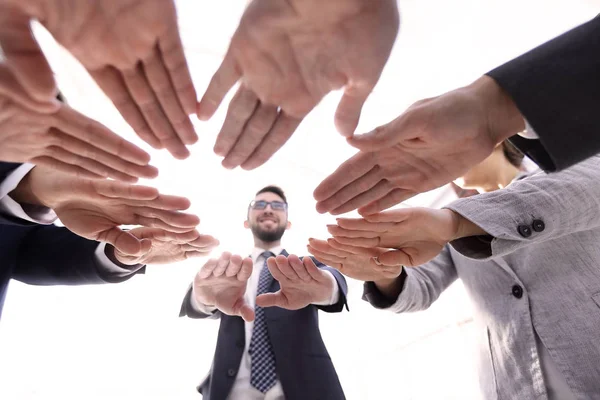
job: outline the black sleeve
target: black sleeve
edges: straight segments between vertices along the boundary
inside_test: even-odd
[[[191,300],[192,290],[191,284],[182,302],[179,315],[181,317],[186,316],[195,319],[216,318],[220,316],[220,311],[216,310],[211,314],[205,314],[198,311],[192,306]]]
[[[137,270],[123,276],[115,276],[100,266],[97,262],[95,254],[98,242],[81,238],[65,228],[57,227],[53,225],[39,225],[32,227],[21,227],[6,225],[0,225],[0,246],[5,248],[0,253],[15,259],[6,261],[14,263],[14,268],[11,277],[28,284],[39,285],[72,285],[110,283],[125,281],[143,270]]]
[[[600,113],[597,108],[600,103],[600,16],[575,28],[548,42],[497,68],[488,73],[511,97],[520,111],[541,139],[533,141],[514,137],[511,141],[525,154],[534,160],[546,171],[561,170],[600,152]]]
[[[363,284],[363,291],[362,300],[369,302],[373,307],[380,309],[385,309],[391,307],[398,299],[390,299],[382,294],[381,292],[373,282],[368,281]],[[403,287],[407,276],[407,274],[404,267],[402,269],[401,275],[398,277],[400,286]]]

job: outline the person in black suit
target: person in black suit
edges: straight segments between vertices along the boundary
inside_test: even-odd
[[[15,279],[33,285],[72,285],[122,282],[143,271],[145,264],[168,263],[207,253],[218,243],[214,238],[199,234],[194,228],[198,223],[197,217],[177,211],[189,205],[188,199],[161,195],[153,188],[127,185],[112,181],[95,181],[79,178],[47,168],[25,164],[0,163],[0,276],[0,315],[10,280]],[[147,225],[128,231],[120,230],[119,225],[133,223]],[[57,216],[72,230],[52,225]],[[144,219],[142,213],[157,213],[155,218]]]
[[[214,360],[209,377],[197,388],[206,400],[238,399],[337,400],[345,397],[334,367],[320,334],[318,324],[318,310],[329,312],[341,312],[346,306],[347,286],[344,277],[336,270],[319,263],[308,257],[301,258],[288,254],[281,245],[281,238],[290,225],[287,216],[288,206],[285,195],[279,187],[269,186],[260,190],[249,206],[245,227],[252,230],[255,245],[250,257],[245,258],[225,252],[219,259],[211,259],[201,268],[183,302],[180,315],[195,318],[220,318],[221,322]]]

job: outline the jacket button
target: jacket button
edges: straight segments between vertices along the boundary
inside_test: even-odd
[[[522,237],[527,238],[531,236],[532,234],[532,229],[527,225],[519,225],[517,229],[519,233]]]
[[[518,299],[522,298],[523,294],[523,288],[519,285],[514,285],[512,288],[512,295]]]
[[[236,370],[234,369],[229,369],[227,373],[229,377],[235,377],[236,375]]]
[[[541,220],[537,219],[533,221],[532,226],[533,230],[536,232],[540,232],[544,231],[545,227],[545,223]]]

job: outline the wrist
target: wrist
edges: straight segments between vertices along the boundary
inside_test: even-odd
[[[465,218],[460,214],[454,211],[449,209],[444,209],[451,213],[454,223],[454,234],[450,241],[456,240],[461,238],[473,236],[487,235],[488,233],[480,227],[471,221]]]
[[[384,278],[373,281],[373,282],[377,287],[380,291],[384,293],[390,291],[395,285],[398,278],[398,276],[397,276],[393,278]]]
[[[470,88],[480,100],[484,107],[487,123],[487,130],[491,139],[497,144],[510,137],[521,132],[525,129],[525,119],[508,93],[491,77],[484,75],[470,85]]]
[[[15,189],[8,194],[18,203],[23,204],[27,204],[41,206],[45,206],[51,208],[40,199],[37,195],[34,189],[35,174],[37,174],[38,167],[33,167],[23,178],[19,183]]]
[[[379,279],[373,282],[376,288],[385,299],[391,303],[395,302],[402,291],[406,277],[406,272],[403,266],[399,275],[393,278],[387,278]]]

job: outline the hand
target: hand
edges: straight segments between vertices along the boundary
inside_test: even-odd
[[[466,236],[485,234],[483,230],[453,211],[446,209],[441,210],[424,208],[404,208],[365,216],[364,219],[338,218],[338,225],[328,225],[328,231],[338,243],[350,246],[368,248],[379,247],[397,249],[382,254],[378,256],[379,263],[385,266],[394,266],[398,265],[411,266],[421,265],[437,256],[450,241]]]
[[[336,127],[345,136],[351,136],[356,128],[363,105],[378,80],[391,52],[399,28],[399,19],[396,0],[335,0],[331,1],[303,0],[280,1],[254,0],[248,6],[233,37],[223,62],[213,77],[198,107],[199,119],[210,119],[229,90],[241,79],[242,86],[230,105],[225,122],[216,142],[215,153],[225,157],[224,165],[229,168],[240,165],[246,169],[253,169],[263,164],[287,141],[301,121],[330,91],[344,88],[344,95],[338,106],[335,117]]]
[[[154,167],[147,165],[151,157],[138,147],[126,141],[99,123],[82,115],[65,105],[60,106],[57,111],[50,113],[42,113],[30,110],[21,104],[32,100],[13,80],[12,76],[5,66],[0,65],[0,160],[10,162],[29,162],[55,168],[61,171],[85,177],[94,178],[108,177],[129,182],[136,182],[138,177],[153,178],[159,173]],[[2,91],[1,87],[7,87],[21,99],[19,103],[11,101]]]
[[[308,251],[319,261],[338,270],[343,274],[351,278],[363,281],[377,281],[395,279],[402,273],[402,265],[384,266],[379,263],[378,257],[387,252],[387,249],[375,247],[369,248],[358,246],[343,245],[335,239],[330,239],[326,241],[313,239],[309,239]]]
[[[180,212],[190,207],[190,201],[184,197],[161,195],[155,188],[129,185],[109,180],[96,180],[82,179],[39,166],[33,168],[10,195],[18,202],[40,205],[53,209],[63,224],[74,233],[87,239],[107,242],[126,254],[136,254],[142,251],[141,242],[133,233],[119,229],[119,225],[139,225],[152,228],[158,228],[173,232],[187,232],[194,229],[200,223],[197,216]]]
[[[4,0],[0,6],[0,44],[5,52],[6,62],[20,84],[38,101],[50,102],[57,92],[52,72],[31,31],[29,23],[33,19],[39,20],[57,40],[80,61],[115,105],[121,114],[139,136],[154,148],[167,148],[176,158],[185,158],[190,154],[184,145],[196,143],[197,137],[188,115],[195,113],[196,94],[186,62],[178,30],[176,11],[173,1],[165,0],[102,0],[75,2],[68,0]]]
[[[252,273],[253,263],[251,258],[245,258],[225,252],[221,256],[218,260],[214,259],[209,260],[201,269],[197,274],[194,280],[192,294],[198,303],[216,307],[220,311],[228,315],[241,316],[244,320],[249,322],[254,320],[255,316],[254,309],[248,305],[244,297],[246,290],[247,282]]]
[[[310,257],[304,257],[301,261],[296,255],[290,255],[287,257],[280,255],[276,257],[270,257],[267,261],[267,265],[272,275],[280,284],[280,291],[273,293],[267,293],[259,295],[256,299],[256,304],[261,307],[270,307],[275,306],[291,310],[295,310],[303,308],[313,303],[325,301],[331,298],[333,289],[331,280],[327,272],[320,269],[316,266]]]
[[[213,237],[208,235],[201,235],[197,230],[192,230],[188,232],[178,233],[156,228],[148,228],[142,227],[127,231],[142,241],[142,248],[137,254],[128,254],[116,248],[114,254],[117,260],[123,264],[129,265],[144,264],[167,264],[182,261],[192,257],[199,257],[209,254],[220,242]]]
[[[368,248],[377,247],[396,249],[379,255],[378,262],[384,266],[402,265],[411,267],[421,265],[434,258],[440,253],[444,246],[456,237],[459,225],[458,214],[446,209],[441,210],[422,208],[408,208],[383,212],[367,216],[363,219],[337,218],[338,225],[328,225],[328,231],[338,243],[350,246]]]
[[[491,78],[484,76],[470,86],[453,91],[432,99],[423,100],[416,103],[397,119],[367,134],[349,139],[350,144],[362,150],[344,163],[317,187],[313,195],[317,201],[317,210],[322,213],[341,214],[358,208],[362,214],[370,214],[386,209],[415,195],[438,187],[464,174],[473,166],[491,154],[496,144],[524,129],[524,119],[510,98]]]

